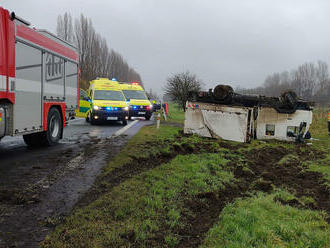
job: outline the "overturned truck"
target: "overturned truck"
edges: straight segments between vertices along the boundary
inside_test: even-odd
[[[218,85],[213,90],[197,92],[190,92],[191,101],[187,101],[186,106],[184,129],[184,133],[191,133],[206,137],[221,138],[227,140],[242,142],[249,142],[253,139],[273,139],[302,142],[306,138],[310,138],[309,128],[312,122],[312,103],[299,99],[293,91],[284,92],[280,97],[270,97],[255,95],[246,95],[235,93],[230,85]]]

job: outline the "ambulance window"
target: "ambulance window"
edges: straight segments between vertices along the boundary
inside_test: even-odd
[[[287,136],[290,137],[295,137],[298,133],[298,127],[296,126],[288,126],[287,129]]]
[[[275,134],[275,125],[271,124],[266,124],[266,135],[269,136],[274,136]]]

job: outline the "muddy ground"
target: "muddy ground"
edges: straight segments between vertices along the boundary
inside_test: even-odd
[[[321,173],[309,171],[302,163],[305,161],[322,158],[325,155],[304,145],[298,146],[294,150],[289,150],[283,146],[273,147],[267,147],[245,151],[244,148],[248,148],[249,144],[239,144],[233,145],[227,142],[208,140],[212,142],[219,142],[219,146],[228,149],[232,152],[242,156],[245,168],[240,164],[236,163],[229,154],[226,158],[231,161],[226,169],[232,171],[237,181],[233,184],[227,184],[225,189],[212,192],[206,192],[196,195],[192,198],[182,194],[181,198],[184,199],[184,206],[181,210],[181,218],[180,222],[185,223],[181,227],[172,231],[173,234],[180,238],[180,243],[175,247],[198,247],[203,241],[207,232],[219,220],[219,216],[224,207],[238,198],[245,197],[250,197],[251,193],[259,191],[269,193],[278,188],[284,188],[288,190],[298,198],[305,197],[310,197],[314,199],[314,202],[306,203],[302,203],[296,199],[288,202],[281,199],[276,199],[279,203],[305,209],[324,210],[330,217],[330,188],[325,185],[325,179]],[[156,157],[143,158],[133,160],[132,162],[114,170],[112,174],[106,178],[102,178],[102,182],[106,181],[111,188],[134,176],[139,174],[144,171],[154,168],[173,159],[178,155],[217,152],[211,144],[206,139],[206,143],[195,144],[191,146],[185,143],[180,145],[174,144],[171,148],[169,153],[160,154]],[[153,247],[163,247],[165,242],[164,238],[169,228],[165,222],[164,225],[158,231],[153,239],[147,241],[148,246]],[[85,195],[91,202],[104,193],[99,185],[95,184],[95,188],[91,190]],[[297,160],[292,160],[288,159],[285,163],[279,164],[282,158],[291,154],[296,154],[300,158]],[[135,241],[135,235],[133,231],[125,237],[134,247]],[[146,146],[161,146],[161,144],[154,143],[146,144]],[[177,137],[178,141],[186,136],[181,133]],[[310,153],[301,152],[307,148],[313,155],[311,158]]]
[[[259,149],[243,150],[249,146],[245,144],[232,145],[229,143],[219,141],[220,147],[227,148],[233,152],[241,155],[245,163],[245,168],[240,164],[236,163],[229,155],[227,159],[232,161],[228,164],[227,170],[232,171],[237,181],[233,184],[229,184],[223,189],[218,191],[201,193],[192,197],[187,197],[184,193],[181,197],[184,201],[184,208],[181,209],[181,227],[172,231],[173,234],[180,238],[179,244],[175,247],[198,247],[203,241],[207,232],[219,219],[221,212],[226,205],[242,197],[251,197],[250,193],[259,191],[269,193],[278,188],[284,188],[288,190],[298,198],[303,197],[310,197],[314,199],[313,202],[304,204],[296,200],[290,202],[286,202],[281,199],[275,199],[283,204],[288,204],[300,208],[326,211],[330,217],[330,189],[324,184],[326,181],[321,173],[308,171],[308,168],[303,166],[303,162],[324,157],[324,154],[317,151],[310,151],[314,154],[313,158],[301,151],[307,147],[303,145],[297,147],[293,150],[289,150],[283,146],[273,147],[266,147]],[[179,155],[210,152],[214,152],[211,145],[201,143],[200,145],[190,146],[180,146],[174,145],[168,154],[160,154],[157,158],[153,157],[141,160],[136,160],[129,164],[115,170],[113,175],[107,179],[115,186],[133,176],[167,162]],[[164,238],[169,228],[165,222],[153,239],[146,242],[152,247],[162,247],[165,242]],[[294,154],[299,155],[299,160],[288,160],[283,164],[277,163],[288,154]],[[128,233],[126,239],[135,244],[135,233]],[[92,190],[90,196],[93,201],[93,195],[97,197],[103,191]],[[176,138],[180,139],[185,135],[181,134]],[[239,152],[238,148],[243,148]],[[154,146],[158,144],[149,144]]]
[[[187,199],[185,204],[186,208],[183,218],[185,223],[184,228],[176,231],[182,238],[178,247],[198,247],[203,241],[208,230],[218,221],[218,217],[225,206],[239,197],[249,197],[248,192],[260,191],[269,193],[276,188],[286,188],[297,197],[312,197],[315,202],[308,204],[303,204],[296,200],[289,202],[278,199],[282,204],[288,204],[295,207],[307,209],[324,210],[330,217],[330,188],[323,184],[326,182],[321,173],[308,171],[302,166],[301,162],[309,159],[303,156],[301,161],[288,161],[286,164],[278,165],[278,163],[284,156],[293,152],[299,152],[299,147],[297,151],[290,151],[283,147],[277,148],[269,148],[257,149],[250,151],[245,154],[246,161],[248,162],[250,170],[244,170],[242,166],[238,165],[233,162],[229,165],[234,172],[235,178],[240,181],[234,185],[227,185],[225,189],[215,192],[207,192],[197,195],[192,199]],[[329,223],[330,219],[326,219]]]
[[[121,148],[127,141],[129,137],[123,135],[120,139],[112,140],[94,138],[84,143],[51,153],[46,159],[48,163],[26,161],[28,167],[25,173],[38,175],[34,179],[37,183],[32,184],[27,181],[16,187],[11,187],[12,182],[17,182],[19,178],[8,178],[7,187],[0,190],[0,228],[2,247],[35,247],[73,208],[83,206],[98,198],[103,193],[98,181],[92,186],[101,169]],[[172,231],[181,238],[178,247],[198,247],[203,241],[208,230],[214,225],[225,206],[239,197],[246,197],[250,193],[256,191],[270,192],[277,187],[285,187],[298,197],[306,196],[314,198],[314,202],[305,205],[296,200],[286,202],[281,199],[276,199],[283,204],[288,204],[296,207],[323,210],[330,214],[330,190],[324,184],[323,174],[307,171],[302,162],[311,159],[303,154],[300,146],[291,151],[281,146],[275,148],[267,147],[260,149],[254,149],[247,152],[237,150],[247,145],[232,145],[228,143],[219,141],[219,145],[243,156],[249,170],[243,168],[241,164],[236,164],[234,160],[228,165],[228,169],[232,171],[239,182],[232,185],[226,185],[225,189],[212,192],[206,192],[187,198],[183,195],[185,205],[182,214],[181,220],[184,224],[181,228]],[[161,154],[157,157],[138,159],[120,168],[114,170],[112,174],[100,181],[106,180],[113,187],[132,177],[169,161],[179,154],[188,154],[204,152],[213,152],[212,147],[205,144],[193,146],[186,145],[180,146],[175,145],[170,149],[170,153]],[[285,156],[292,153],[299,154],[301,160],[289,160],[284,164],[279,165],[278,162]],[[165,242],[160,229],[159,236],[148,242],[154,246],[161,247]],[[312,159],[321,158],[324,154],[315,151]],[[92,145],[96,148],[94,150],[86,149]],[[184,134],[178,134],[178,139],[183,138]],[[134,233],[128,239],[134,241]],[[148,144],[153,146],[158,144]]]
[[[86,130],[89,126],[81,128],[77,124],[67,131],[72,132],[75,136],[66,136],[63,143],[55,147],[27,151],[25,147],[15,144],[15,148],[6,150],[2,154],[0,168],[0,247],[36,247],[55,226],[67,215],[71,212],[77,202],[81,202],[84,195],[93,184],[97,176],[101,173],[102,169],[122,148],[126,143],[142,126],[152,123],[140,121],[126,132],[125,134],[115,138],[110,138],[111,134],[120,129],[121,125],[103,126],[93,126],[90,130]]]

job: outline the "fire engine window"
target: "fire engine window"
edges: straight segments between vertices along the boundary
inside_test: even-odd
[[[275,125],[271,124],[266,124],[266,135],[269,136],[274,136],[275,134]]]
[[[287,136],[290,137],[295,137],[298,133],[298,127],[296,126],[288,126],[287,129]]]
[[[87,99],[88,97],[87,93],[83,90],[81,88],[80,90],[80,98],[83,99]]]

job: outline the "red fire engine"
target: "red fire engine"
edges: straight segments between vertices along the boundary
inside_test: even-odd
[[[0,7],[0,139],[7,135],[13,136],[22,135],[26,144],[31,146],[48,145],[55,145],[62,137],[63,133],[63,129],[67,120],[73,116],[78,105],[79,101],[79,69],[77,49],[71,44],[59,38],[45,30],[39,30],[29,27],[30,23]]]

